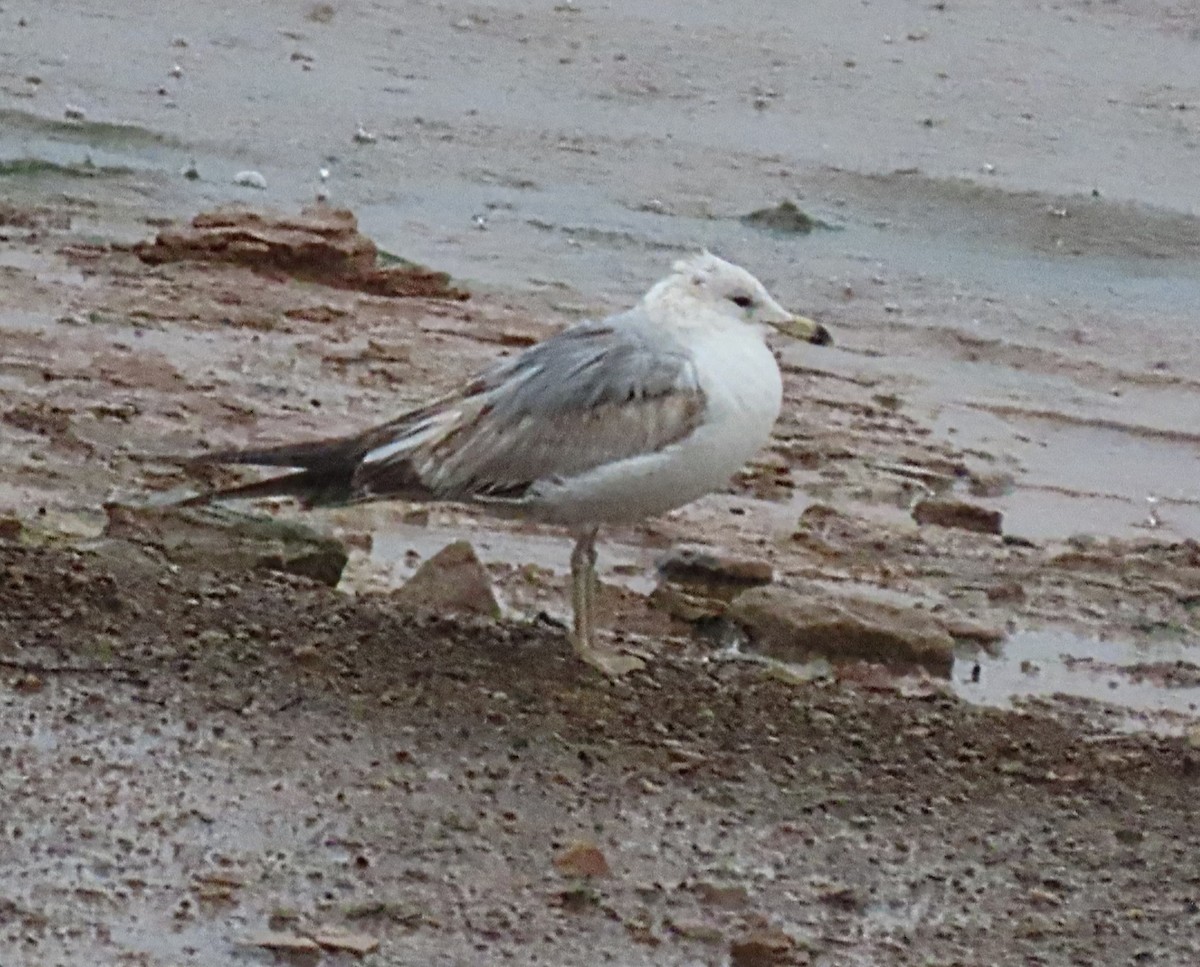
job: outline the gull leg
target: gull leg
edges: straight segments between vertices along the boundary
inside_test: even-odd
[[[595,606],[597,583],[595,568],[597,556],[595,546],[598,529],[593,527],[578,534],[571,558],[573,622],[572,644],[579,657],[585,662],[610,676],[617,676],[645,666],[641,659],[597,647],[595,628]]]
[[[590,609],[591,601],[589,590],[589,574],[594,565],[594,546],[597,530],[593,529],[578,536],[571,555],[573,628],[572,643],[579,654],[583,656],[591,649],[593,640]]]

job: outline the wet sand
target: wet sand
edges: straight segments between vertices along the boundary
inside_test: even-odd
[[[232,7],[6,3],[0,13],[0,257],[0,514],[15,521],[0,552],[2,791],[9,808],[0,849],[0,939],[17,963],[251,964],[275,957],[244,940],[338,924],[381,942],[363,962],[733,963],[1183,963],[1195,958],[1200,897],[1186,861],[1194,853],[1200,651],[1200,357],[1193,334],[1200,287],[1198,22],[1171,4],[815,4],[801,23],[790,4],[761,3],[744,23],[719,4],[658,4],[650,15],[578,4],[299,6],[268,1]],[[181,572],[102,543],[103,503],[194,484],[158,457],[194,449],[345,431],[391,415],[576,318],[624,306],[678,255],[703,244],[750,266],[785,300],[833,329],[834,349],[780,346],[788,399],[773,446],[721,495],[609,538],[601,557],[613,636],[653,657],[648,673],[611,685],[575,667],[552,620],[565,615],[566,542],[552,531],[483,519],[457,508],[376,507],[325,514],[315,522],[355,547],[337,592],[287,578]],[[663,549],[695,540],[768,562],[787,587],[877,595],[927,612],[960,633],[949,682],[848,673],[812,681],[728,657],[646,600]],[[323,187],[388,252],[450,271],[472,300],[389,299],[217,264],[144,265],[127,247],[218,203],[241,201],[294,211]],[[506,609],[500,624],[400,615],[386,595],[442,545],[463,536],[477,545]],[[1004,513],[1003,537],[915,524],[910,508],[932,491]],[[805,235],[759,232],[739,219],[787,198],[829,226]],[[575,839],[596,843],[613,872],[591,884],[562,877],[552,860]],[[264,174],[265,191],[232,184],[248,168]],[[339,962],[350,954],[308,951],[308,962]]]

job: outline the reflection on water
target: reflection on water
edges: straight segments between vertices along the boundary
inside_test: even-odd
[[[971,703],[1008,707],[1023,699],[1066,696],[1106,703],[1128,711],[1125,728],[1173,732],[1194,724],[1200,713],[1200,643],[1177,640],[1141,645],[1076,636],[1062,630],[1021,631],[1007,638],[996,655],[961,656],[954,666],[952,682],[955,693]]]

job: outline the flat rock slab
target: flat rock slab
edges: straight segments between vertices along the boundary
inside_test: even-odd
[[[735,598],[726,615],[745,630],[750,638],[749,650],[781,661],[803,663],[822,657],[834,663],[862,661],[884,665],[902,672],[920,668],[939,676],[948,677],[953,663],[954,640],[935,618],[919,610],[853,597],[820,597],[777,586],[754,588]]]
[[[150,545],[161,551],[168,561],[182,566],[231,574],[266,570],[305,576],[330,586],[337,586],[348,558],[347,550],[340,542],[300,523],[238,512],[224,507],[134,506],[111,504],[105,507],[108,518],[103,536]]]
[[[299,216],[230,205],[195,216],[189,226],[163,228],[154,240],[135,244],[134,253],[151,266],[174,261],[199,261],[232,263],[259,271],[280,272],[296,278],[383,296],[463,300],[470,294],[451,285],[449,275],[410,263],[380,266],[376,243],[358,231],[357,220],[351,211],[318,204],[304,208]]]
[[[697,584],[718,589],[731,588],[743,589],[771,583],[775,574],[769,561],[730,554],[699,546],[686,545],[672,549],[658,562],[658,569],[663,578],[676,583]]]
[[[660,559],[657,566],[660,582],[649,598],[652,606],[682,620],[696,622],[724,615],[730,601],[749,588],[770,584],[775,577],[771,562],[758,558],[744,557],[696,545],[684,545],[673,549]]]

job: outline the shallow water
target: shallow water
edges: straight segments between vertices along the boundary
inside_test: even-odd
[[[1112,706],[1119,711],[1117,727],[1177,734],[1196,725],[1200,716],[1200,642],[1178,639],[1136,644],[1077,636],[1060,630],[1042,629],[1015,632],[999,645],[995,653],[960,657],[953,668],[952,683],[955,694],[972,703],[1013,708],[1030,699],[1080,698]],[[1175,663],[1187,672],[1186,685],[1162,684],[1163,675]]]

